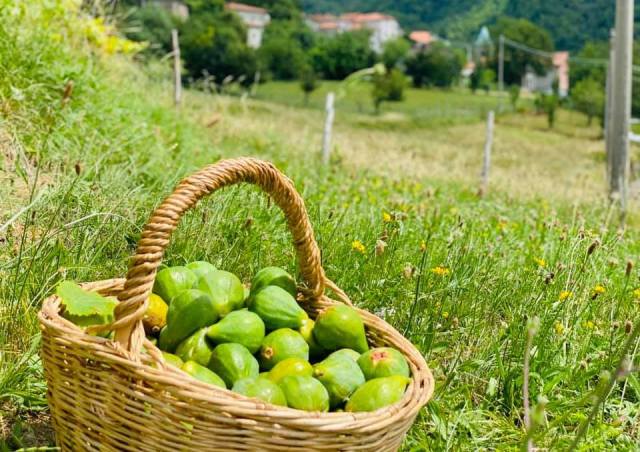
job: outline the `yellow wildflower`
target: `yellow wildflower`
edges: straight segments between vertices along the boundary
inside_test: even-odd
[[[449,313],[446,311],[445,310],[442,314],[442,316],[444,319],[448,319],[449,317]]]
[[[446,267],[440,265],[431,269],[431,272],[436,275],[441,276],[445,276],[450,274],[450,270]]]
[[[352,249],[362,254],[365,254],[366,250],[365,246],[363,244],[360,240],[354,240],[351,245]]]
[[[583,321],[583,325],[586,329],[590,329],[590,330],[594,329],[595,325],[593,321],[589,320],[584,322]]]
[[[389,213],[385,212],[383,212],[382,217],[384,223],[388,223],[392,221],[392,217]]]
[[[554,324],[554,328],[557,335],[563,335],[565,328],[564,326],[561,322],[557,321]]]
[[[604,294],[606,290],[604,286],[600,285],[596,285],[593,290],[594,294],[599,295]]]
[[[426,247],[426,243],[423,239],[420,244],[420,251],[422,252],[426,251],[427,245]]]
[[[638,299],[640,299],[640,288],[638,288],[633,291],[633,296]]]
[[[534,258],[534,262],[540,267],[545,267],[546,265],[546,263],[544,259],[540,258]]]
[[[573,293],[570,291],[564,290],[560,292],[559,296],[559,300],[562,301],[563,301],[571,297],[572,297]]]

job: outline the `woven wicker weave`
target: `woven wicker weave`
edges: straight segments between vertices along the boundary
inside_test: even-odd
[[[54,296],[45,299],[39,316],[42,332],[42,355],[48,388],[48,399],[58,444],[64,450],[194,451],[199,450],[397,450],[420,409],[432,395],[434,384],[431,373],[423,358],[414,346],[383,320],[363,310],[358,310],[365,323],[369,343],[376,346],[388,345],[400,350],[411,364],[412,380],[403,399],[396,404],[371,413],[326,413],[306,412],[275,406],[200,382],[179,370],[165,365],[159,350],[145,339],[141,320],[155,275],[171,236],[182,215],[201,198],[222,187],[242,182],[255,183],[268,193],[284,212],[292,235],[304,284],[300,288],[300,303],[312,318],[324,308],[337,302],[324,295],[324,288],[329,287],[340,301],[350,304],[349,298],[326,277],[321,265],[320,255],[303,202],[291,182],[270,163],[254,159],[245,158],[223,161],[209,166],[182,181],[171,195],[158,207],[145,227],[126,278],[88,283],[83,287],[103,294],[117,296],[116,321],[105,328],[117,331],[115,341],[88,334],[60,316],[60,300]]]

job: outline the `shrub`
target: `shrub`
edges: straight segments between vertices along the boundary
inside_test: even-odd
[[[462,61],[459,55],[452,49],[444,44],[434,43],[426,49],[417,53],[407,60],[407,74],[412,77],[414,86],[418,87],[425,86],[450,87],[454,82],[458,80],[462,66]]]
[[[394,69],[381,74],[377,74],[373,76],[373,80],[372,97],[376,113],[379,113],[381,105],[383,101],[402,101],[404,94],[404,89],[407,83],[405,75],[401,71]]]

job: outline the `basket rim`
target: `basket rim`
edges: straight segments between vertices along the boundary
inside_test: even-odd
[[[141,382],[150,381],[166,385],[169,392],[189,393],[191,397],[202,402],[225,403],[225,411],[233,412],[231,404],[236,404],[245,415],[247,410],[253,411],[251,417],[265,417],[276,423],[280,420],[289,426],[296,422],[306,428],[315,427],[324,432],[334,431],[338,432],[376,430],[379,422],[388,425],[400,420],[415,416],[432,397],[435,384],[432,373],[424,358],[415,346],[384,320],[366,310],[355,307],[363,319],[367,332],[383,333],[386,339],[393,339],[403,345],[399,350],[408,361],[411,369],[411,381],[400,401],[392,405],[370,412],[307,412],[288,407],[277,406],[202,382],[176,367],[160,364],[161,368],[153,367],[154,359],[148,354],[138,354],[143,358],[141,362],[135,361],[133,353],[123,349],[117,341],[88,334],[84,330],[61,316],[59,298],[54,294],[44,299],[38,316],[43,335],[64,337],[66,341],[72,341],[92,350],[93,354],[101,360],[123,365],[140,377]],[[112,296],[123,289],[125,278],[110,279],[81,283],[82,288]],[[340,303],[324,295],[321,300],[313,301],[316,306],[325,307]]]

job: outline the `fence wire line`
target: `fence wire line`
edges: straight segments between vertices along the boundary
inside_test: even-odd
[[[554,53],[531,47],[503,36],[503,42],[508,45],[519,50],[542,57],[552,59],[554,54]],[[608,59],[594,58],[579,57],[570,56],[569,60],[569,64],[575,63],[579,64],[595,66],[608,67],[609,63]],[[640,74],[640,66],[634,64],[632,67],[634,73]]]

